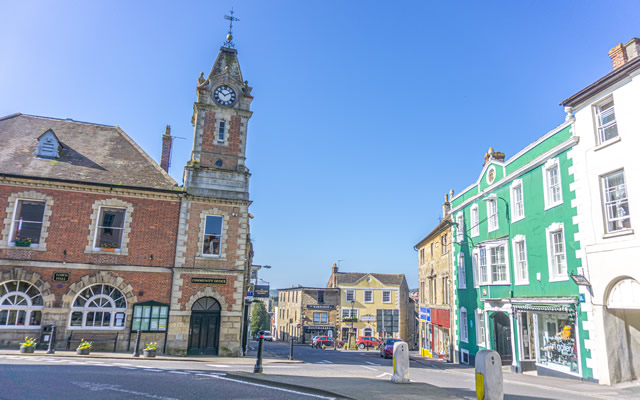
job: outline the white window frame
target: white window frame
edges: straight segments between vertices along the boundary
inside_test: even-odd
[[[458,288],[461,289],[466,289],[466,275],[465,260],[464,253],[460,252],[458,256]]]
[[[125,237],[125,233],[127,228],[128,216],[128,211],[129,211],[127,207],[117,206],[103,205],[99,206],[97,216],[95,227],[93,243],[93,251],[103,251],[98,241],[99,236],[98,234],[101,228],[106,228],[101,225],[102,218],[102,213],[103,209],[115,209],[122,210],[124,213],[122,222],[122,226],[118,228],[114,227],[105,227],[112,229],[117,229],[121,230],[120,238],[120,242],[116,248],[115,248],[114,252],[121,252],[123,248],[123,244]]]
[[[355,290],[353,289],[349,289],[345,291],[345,302],[350,303],[355,302]]]
[[[383,290],[382,295],[382,302],[385,303],[392,303],[391,290]],[[386,295],[388,298],[388,300],[385,300]]]
[[[509,250],[506,239],[499,241],[482,244],[482,247],[474,250],[473,253],[478,254],[478,267],[477,265],[478,283],[480,286],[491,285],[510,285],[510,279]],[[505,280],[493,280],[493,270],[494,266],[492,262],[492,250],[500,247],[504,247],[505,276]],[[482,253],[483,249],[485,253],[485,270],[483,275]]]
[[[516,222],[525,218],[525,211],[524,196],[522,180],[518,179],[513,181],[510,187],[510,198],[512,215],[511,218],[511,223]],[[520,195],[520,201],[518,202],[517,194],[518,190]]]
[[[227,121],[225,120],[219,120],[217,125],[216,128],[216,139],[217,143],[224,143],[226,142],[227,132]],[[222,135],[222,140],[220,137],[221,133]]]
[[[315,325],[317,323],[322,324],[326,324],[328,321],[328,316],[327,312],[314,312],[313,315],[313,321]],[[316,321],[316,316],[318,316],[318,321]]]
[[[470,218],[470,225],[471,223],[470,231],[470,235],[471,237],[475,237],[479,236],[479,209],[477,204],[473,204],[471,207]]]
[[[373,290],[364,290],[364,303],[373,303],[374,299],[374,295]],[[368,301],[367,298],[367,297],[369,297]]]
[[[629,205],[628,190],[625,178],[624,168],[604,175],[600,175],[602,198],[602,204],[605,224],[604,228],[606,233],[613,233],[631,229],[630,212]],[[608,180],[611,177],[618,174],[622,174],[622,185],[619,185],[614,188],[609,187]],[[615,200],[607,201],[607,194],[613,190],[619,191],[621,186],[625,196]],[[613,209],[620,210],[622,204],[626,204],[628,214],[622,217],[610,217],[613,213]],[[611,229],[611,226],[617,223],[619,223],[621,227],[617,229]],[[622,226],[626,220],[628,221],[629,227]]]
[[[469,351],[464,349],[460,349],[461,356],[460,359],[461,357],[460,363],[468,365],[469,363],[470,358],[469,354]]]
[[[492,232],[499,229],[499,218],[498,211],[497,196],[493,195],[486,198],[487,212],[488,232]]]
[[[563,191],[561,175],[560,163],[557,157],[553,159],[549,159],[544,165],[542,170],[543,182],[543,188],[545,204],[545,210],[547,210],[557,206],[563,203],[563,196],[562,191]],[[559,192],[558,193],[559,199],[553,199],[552,197],[549,179],[549,174],[553,169],[557,169],[557,184]]]
[[[38,238],[38,243],[31,243],[29,247],[32,248],[38,248],[39,244],[42,240],[43,233],[45,221],[47,218],[47,200],[38,199],[18,198],[15,202],[14,209],[11,220],[9,244],[9,246],[15,246],[15,233],[17,233],[15,224],[18,223],[19,225],[20,218],[17,214],[19,204],[25,201],[30,202],[34,202],[43,203],[44,206],[43,211],[42,221],[21,221],[24,223],[40,223],[40,234]]]
[[[566,237],[564,230],[564,223],[555,223],[546,228],[547,251],[549,274],[549,282],[566,281],[569,279],[568,272]],[[564,273],[556,273],[557,269],[555,248],[552,235],[553,235],[559,232],[562,234],[562,243],[564,258]]]
[[[456,216],[456,221],[457,225],[456,232],[456,239],[458,243],[462,243],[464,240],[464,216],[462,212],[459,212]]]
[[[460,325],[460,338],[461,342],[468,343],[468,316],[467,311],[465,307],[461,307],[459,312],[460,322],[459,327]]]
[[[475,288],[479,288],[480,284],[479,265],[479,250],[474,250],[471,255],[472,263],[472,271],[473,275],[474,285]]]
[[[528,260],[526,244],[526,237],[523,235],[516,235],[512,241],[512,246],[514,253],[514,268],[515,278],[514,280],[516,285],[529,285],[529,279]],[[521,242],[523,246],[524,254],[519,254],[519,245]],[[524,274],[521,273],[524,271]]]
[[[101,283],[100,284],[90,285],[82,289],[74,298],[69,316],[68,330],[124,330],[127,323],[127,300],[125,294],[115,286],[107,284]],[[95,313],[99,312],[103,313],[103,319],[105,313],[110,313],[109,326],[87,326],[87,314],[91,312]],[[77,300],[87,289],[100,286],[105,286],[111,288],[110,294],[96,293],[86,298],[84,306],[75,306]],[[106,300],[111,307],[89,307],[87,304],[100,299]],[[82,321],[80,326],[72,325],[72,317],[75,312],[82,312]],[[119,293],[124,301],[124,307],[116,307],[115,300],[119,300],[119,298],[115,299],[110,295],[115,292]],[[117,314],[123,314],[123,322],[121,326],[115,326],[116,318]]]
[[[485,321],[484,311],[480,309],[477,309],[475,314],[476,334],[476,344],[479,346],[486,347]]]
[[[619,133],[617,127],[617,120],[615,116],[615,104],[614,100],[611,95],[594,106],[594,111],[596,130],[596,136],[597,144],[601,145],[619,138]],[[605,138],[604,132],[609,129],[614,127],[616,128],[616,135],[608,139]],[[613,120],[603,125],[602,120],[603,116],[609,116],[609,114],[613,114]],[[601,107],[610,103],[613,106],[602,113]]]
[[[224,237],[225,220],[224,216],[220,215],[206,215],[204,218],[204,224],[201,236],[202,244],[199,251],[203,257],[212,258],[222,258],[222,252]],[[210,254],[204,253],[204,245],[207,235],[206,231],[207,221],[207,217],[215,217],[220,218],[220,224],[219,245],[218,254]],[[208,235],[211,236],[216,236],[214,235]]]
[[[5,324],[0,324],[0,330],[7,329],[13,330],[32,329],[40,329],[42,322],[44,304],[44,300],[41,292],[32,282],[21,280],[10,280],[0,283],[0,287],[3,287],[5,292],[0,298],[0,311],[8,311],[5,322],[7,322],[11,312],[16,311],[16,321],[20,312],[25,313],[24,320],[24,325],[15,324],[11,325]],[[30,325],[31,315],[33,312],[40,312],[40,324],[36,325]],[[3,304],[7,301],[11,302],[11,298],[15,298],[20,297],[20,304]],[[11,282],[16,282],[16,290],[9,291],[7,285]],[[26,291],[22,291],[18,290],[22,282],[28,285]],[[35,294],[31,295],[27,293],[33,287]],[[39,298],[36,302],[33,301]],[[33,303],[40,303],[39,305]]]
[[[358,309],[356,308],[349,308],[343,307],[342,310],[342,318],[349,318],[353,317],[358,318]]]

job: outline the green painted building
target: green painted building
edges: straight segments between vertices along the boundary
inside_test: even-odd
[[[583,345],[589,333],[582,328],[588,314],[583,312],[578,286],[570,276],[581,273],[580,259],[576,257],[580,244],[573,219],[576,215],[574,200],[571,150],[579,141],[573,134],[570,121],[559,126],[506,161],[503,154],[490,151],[485,155],[485,164],[477,181],[451,199],[451,217],[455,223],[453,261],[455,293],[456,346],[460,362],[473,364],[476,353],[482,349],[492,349],[501,354],[504,365],[510,365],[514,371],[537,370],[539,375],[564,376],[591,379],[593,375],[586,362],[592,355]]]

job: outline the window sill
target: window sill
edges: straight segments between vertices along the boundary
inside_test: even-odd
[[[549,281],[550,283],[555,282],[562,282],[567,281],[569,280],[569,276],[562,276],[560,277],[550,278]]]
[[[128,252],[123,252],[123,251],[119,249],[116,251],[104,251],[98,248],[93,248],[95,249],[85,251],[85,254],[92,254],[111,255],[115,255],[124,256],[128,255]]]
[[[602,235],[602,239],[606,239],[618,237],[630,235],[634,234],[634,230],[632,228],[628,228],[622,230],[616,231]]]
[[[617,138],[611,139],[598,145],[594,148],[594,152],[598,151],[621,141],[621,137],[619,136],[615,137]]]
[[[200,255],[195,257],[196,260],[227,260],[219,255]]]
[[[42,326],[34,326],[14,325],[11,326],[7,325],[2,325],[1,327],[0,325],[0,330],[40,330]]]
[[[514,283],[516,284],[514,285],[519,286],[525,286],[530,284],[530,282],[528,281],[519,281]]]
[[[499,226],[497,226],[493,228],[489,228],[487,232],[489,233],[494,232],[498,230],[499,230]]]
[[[28,246],[30,247],[17,246],[10,244],[5,246],[1,247],[3,248],[8,249],[27,250],[34,251],[39,251],[43,252],[47,249],[39,247],[34,247]]]
[[[560,202],[548,205],[545,205],[545,211],[546,211],[561,205],[563,204],[563,201]]]
[[[67,330],[74,330],[95,331],[121,331],[125,329],[125,327],[91,327],[73,326],[69,326],[68,325]]]
[[[514,223],[525,219],[525,216],[520,216],[522,217],[512,217],[511,223],[513,224]]]

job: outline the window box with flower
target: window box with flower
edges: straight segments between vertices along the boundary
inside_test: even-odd
[[[143,357],[147,357],[151,358],[156,356],[157,348],[157,342],[149,342],[143,350]]]
[[[33,338],[25,337],[25,342],[21,344],[20,349],[20,353],[34,353],[35,348],[37,343],[35,338]]]
[[[22,239],[16,239],[14,243],[16,247],[30,247],[32,242],[32,239],[30,238],[26,238]]]
[[[100,246],[101,251],[108,252],[114,252],[117,250],[118,246],[114,244],[110,243],[101,243]]]
[[[85,339],[81,339],[81,343],[77,346],[76,353],[79,355],[89,355],[91,351],[92,347],[92,343],[84,340]]]

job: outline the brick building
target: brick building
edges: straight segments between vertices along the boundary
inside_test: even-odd
[[[116,350],[125,351],[130,346],[136,330],[143,330],[143,342],[157,341],[161,350],[171,354],[216,354],[234,356],[241,355],[246,312],[243,294],[248,283],[252,254],[249,232],[249,172],[245,165],[247,124],[250,117],[251,89],[242,78],[235,49],[222,47],[207,78],[202,73],[197,83],[197,100],[193,106],[194,148],[184,173],[184,186],[179,186],[167,173],[171,138],[168,130],[162,137],[162,168],[118,127],[18,114],[0,118],[0,222],[0,346],[14,346],[27,335],[39,338],[41,330],[48,325],[56,325],[56,347],[62,348],[71,334],[73,347],[80,338],[95,339],[99,348],[112,349],[117,334]]]
[[[279,289],[277,315],[276,338],[280,340],[289,340],[292,336],[302,343],[311,343],[313,336],[336,336],[337,318],[337,305],[339,301],[339,290],[331,288],[294,287],[286,289]]]

